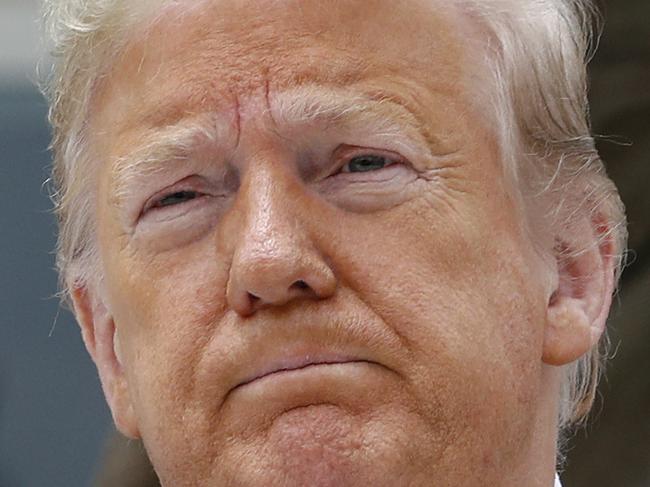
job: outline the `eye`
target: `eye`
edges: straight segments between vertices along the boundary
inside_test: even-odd
[[[355,156],[346,163],[340,171],[344,173],[359,173],[377,171],[389,166],[395,162],[395,161],[387,157],[379,155],[366,154],[366,155]]]
[[[201,176],[194,174],[165,187],[163,182],[159,183],[162,188],[157,192],[153,194],[144,203],[138,216],[137,221],[150,218],[152,222],[170,221],[209,207],[214,207],[213,203],[222,199],[223,194],[218,193],[214,183]]]
[[[178,191],[164,196],[158,200],[153,203],[152,208],[160,208],[167,207],[180,204],[194,199],[198,197],[199,193],[195,191],[188,191],[184,190],[182,191]]]

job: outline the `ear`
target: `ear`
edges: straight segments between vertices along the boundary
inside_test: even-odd
[[[78,287],[73,289],[71,294],[75,315],[80,326],[84,343],[97,368],[104,393],[115,423],[119,431],[126,436],[134,439],[140,436],[124,370],[121,363],[119,339],[113,319],[104,303],[97,296],[93,296],[86,287]]]
[[[549,301],[543,348],[543,361],[550,365],[561,366],[577,360],[597,345],[604,331],[614,290],[615,256],[617,249],[610,235],[611,229],[603,217],[596,218],[584,218],[572,224],[565,234],[560,236],[556,245],[557,279],[557,286]]]

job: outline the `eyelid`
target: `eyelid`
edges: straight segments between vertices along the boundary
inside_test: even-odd
[[[150,206],[149,209],[154,208],[167,208],[172,206],[176,206],[195,199],[201,196],[201,193],[193,190],[181,189],[177,191],[172,191],[153,201],[153,205]],[[164,202],[169,198],[172,198],[176,195],[192,195],[192,197],[186,200],[180,201],[176,203],[165,204]]]
[[[167,207],[156,207],[156,204],[163,200],[165,198],[179,192],[193,192],[197,194],[197,197],[186,202],[187,203],[198,199],[202,196],[208,194],[205,186],[205,182],[200,180],[202,179],[197,176],[190,176],[183,179],[157,192],[149,198],[147,200],[144,204],[138,218],[141,218],[149,212],[158,210],[163,211],[180,205],[171,205]]]

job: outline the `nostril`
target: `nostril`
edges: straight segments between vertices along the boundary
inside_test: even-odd
[[[249,292],[248,295],[250,300],[253,304],[260,300],[260,298],[254,294]]]
[[[301,280],[300,280],[293,283],[292,287],[296,288],[300,290],[304,290],[309,289],[309,286],[305,281]]]

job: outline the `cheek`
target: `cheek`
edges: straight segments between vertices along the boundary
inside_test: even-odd
[[[410,356],[404,375],[411,379],[411,391],[422,414],[450,427],[444,434],[456,437],[483,434],[503,435],[516,429],[521,438],[529,409],[538,390],[541,371],[541,347],[545,308],[542,289],[529,263],[525,241],[512,223],[490,219],[489,213],[473,209],[461,218],[445,217],[420,204],[367,224],[358,221],[352,230],[360,235],[356,252],[350,256],[343,271],[348,282],[374,312],[399,335]]]
[[[194,393],[194,377],[197,364],[225,311],[225,292],[228,266],[218,257],[215,246],[206,239],[176,252],[159,255],[155,259],[125,258],[109,268],[108,277],[115,322],[124,343],[125,367],[139,420],[145,422],[139,426],[150,438],[159,438],[164,442],[174,441],[173,436],[181,433],[186,414],[192,414],[187,408]]]

